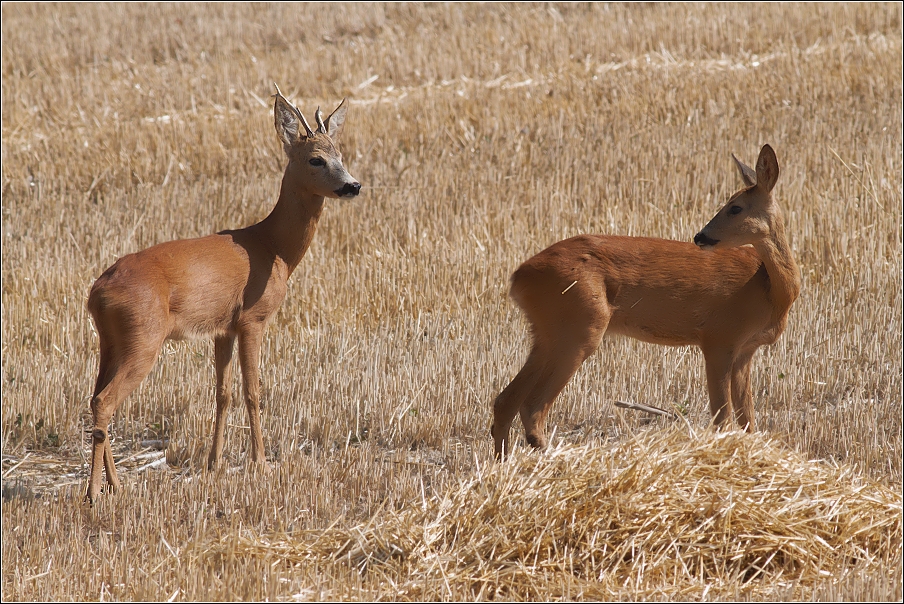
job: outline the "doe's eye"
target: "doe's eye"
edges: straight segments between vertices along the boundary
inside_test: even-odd
[[[326,162],[321,158],[316,157],[309,160],[309,164],[313,166],[324,166]]]
[[[733,205],[729,210],[729,214],[732,215],[736,215],[742,212],[743,208],[737,205]]]

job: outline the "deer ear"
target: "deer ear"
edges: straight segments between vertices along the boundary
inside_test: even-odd
[[[338,140],[340,134],[344,123],[347,111],[346,99],[343,99],[339,105],[324,122],[325,129],[327,133],[334,141]]]
[[[300,123],[295,111],[281,95],[277,94],[274,106],[274,121],[277,134],[284,147],[287,156],[291,149],[300,139]]]
[[[742,179],[747,186],[753,186],[757,184],[757,173],[738,159],[733,153],[732,157],[738,168]]]
[[[762,147],[757,163],[756,168],[757,183],[768,192],[772,190],[776,183],[779,175],[779,168],[776,156],[774,150],[767,144]]]

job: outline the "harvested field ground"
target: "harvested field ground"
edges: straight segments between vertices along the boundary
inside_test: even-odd
[[[3,600],[130,600],[808,599],[898,600],[902,598],[902,113],[902,19],[901,4],[721,5],[172,4],[3,4],[2,9],[2,594]],[[550,414],[551,449],[540,454],[519,449],[504,465],[492,460],[491,403],[524,362],[529,342],[525,324],[507,293],[509,276],[519,263],[557,240],[585,232],[691,239],[740,184],[730,153],[752,165],[763,143],[774,146],[782,171],[775,192],[802,275],[802,291],[779,341],[756,355],[752,374],[758,433],[711,433],[702,355],[697,351],[608,338],[561,393]],[[246,468],[247,417],[240,401],[231,409],[223,468],[205,472],[214,414],[213,345],[208,341],[167,343],[152,373],[118,411],[110,431],[124,489],[83,504],[88,469],[90,398],[98,366],[97,337],[84,303],[92,283],[116,258],[160,242],[245,226],[264,218],[275,202],[285,162],[273,129],[272,82],[309,117],[348,96],[350,107],[341,146],[347,168],[364,186],[358,199],[328,201],[312,246],[290,281],[287,299],[266,332],[262,354],[263,431],[272,473]],[[653,419],[614,406],[620,400],[680,410],[684,420]]]

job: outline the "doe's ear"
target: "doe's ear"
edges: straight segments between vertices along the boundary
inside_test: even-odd
[[[733,153],[732,157],[738,168],[743,182],[749,187],[753,186],[757,184],[757,173],[738,159]]]
[[[293,107],[278,93],[275,98],[274,111],[274,119],[276,131],[279,138],[283,145],[285,152],[288,154],[290,150],[300,139],[300,122]]]
[[[766,144],[762,148],[757,162],[756,169],[757,180],[760,186],[768,192],[772,190],[776,183],[779,175],[779,168],[776,156],[774,151],[770,145]]]
[[[342,129],[343,124],[344,124],[347,111],[346,99],[344,98],[339,105],[324,122],[325,130],[328,135],[335,141],[337,141]]]

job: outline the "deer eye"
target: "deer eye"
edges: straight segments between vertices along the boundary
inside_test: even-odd
[[[733,205],[729,210],[729,214],[732,215],[736,215],[742,212],[743,208],[737,205]]]
[[[324,166],[326,163],[322,158],[316,157],[309,160],[309,164],[313,166]]]

